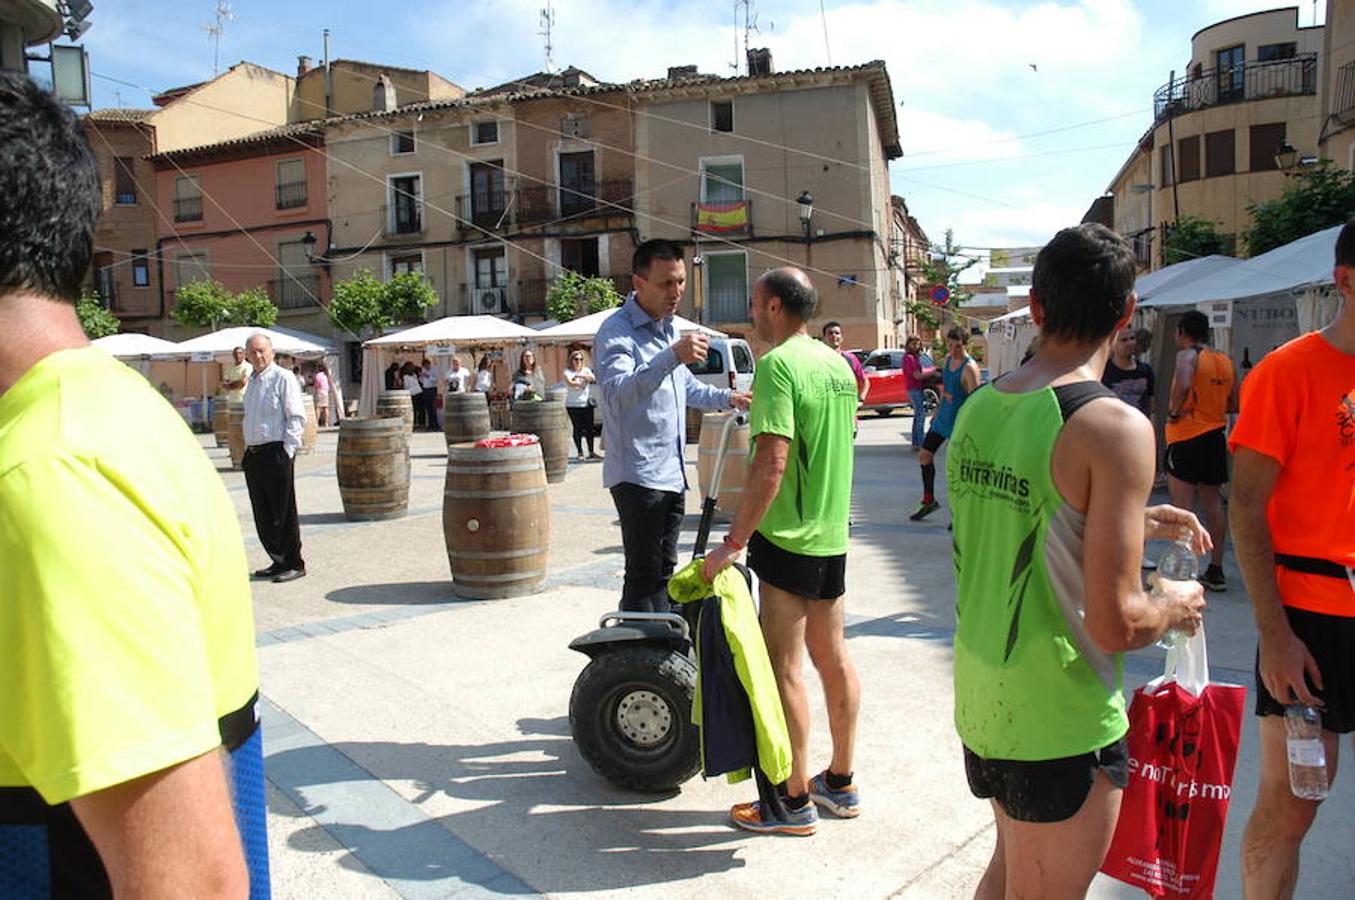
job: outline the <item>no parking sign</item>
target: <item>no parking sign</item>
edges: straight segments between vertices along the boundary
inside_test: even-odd
[[[939,284],[931,287],[929,294],[931,302],[937,306],[945,306],[949,299],[950,293],[947,286]]]

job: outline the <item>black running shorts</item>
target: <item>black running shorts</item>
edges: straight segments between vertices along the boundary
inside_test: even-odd
[[[806,556],[782,549],[758,533],[754,532],[748,545],[748,565],[761,581],[801,597],[820,600],[835,600],[845,594],[845,554],[825,557]]]
[[[1216,429],[1187,440],[1168,444],[1165,459],[1165,470],[1171,475],[1184,482],[1195,485],[1217,486],[1229,482],[1229,457],[1224,429]]]
[[[979,799],[994,799],[1011,818],[1021,821],[1043,823],[1061,822],[1071,818],[1080,810],[1091,790],[1097,772],[1104,772],[1115,787],[1123,789],[1127,785],[1128,767],[1127,740],[1121,739],[1099,750],[1070,757],[1043,761],[1020,761],[982,758],[968,748],[964,749],[965,767],[971,791]]]
[[[1343,734],[1355,731],[1355,655],[1351,652],[1355,645],[1355,618],[1325,614],[1285,606],[1285,611],[1295,635],[1304,642],[1316,662],[1322,677],[1323,689],[1319,691],[1309,682],[1309,689],[1323,701],[1322,722],[1324,730]],[[1281,703],[1268,692],[1260,676],[1258,647],[1256,663],[1256,712],[1257,716],[1284,715],[1286,702],[1296,702],[1290,697]]]

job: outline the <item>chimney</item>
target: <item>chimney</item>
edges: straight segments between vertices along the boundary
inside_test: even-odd
[[[297,75],[298,78],[305,75],[311,69],[311,57],[304,55],[298,56]]]
[[[773,74],[771,50],[765,48],[759,49],[750,48],[747,52],[747,67],[749,76],[763,76]]]
[[[684,78],[696,77],[698,73],[696,65],[683,65],[683,66],[668,67],[668,80],[676,80]]]

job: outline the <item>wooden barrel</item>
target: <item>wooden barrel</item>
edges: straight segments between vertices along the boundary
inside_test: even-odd
[[[403,517],[407,513],[410,482],[410,465],[407,434],[398,416],[366,419],[344,419],[340,423],[336,461],[337,478],[345,515],[350,520],[377,520]]]
[[[702,420],[705,413],[702,409],[688,405],[686,416],[686,443],[690,444],[699,442],[702,426]]]
[[[746,480],[749,461],[749,426],[745,423],[734,427],[730,435],[722,481],[718,491],[717,509],[731,517],[736,515],[740,505]],[[698,454],[698,482],[703,498],[710,495],[712,490],[711,481],[719,448],[720,434],[730,413],[707,413],[703,417]]]
[[[443,528],[455,593],[472,599],[500,599],[538,592],[545,581],[550,541],[549,497],[540,445],[479,449],[470,444],[449,445],[443,509]]]
[[[227,414],[228,419],[227,428],[227,441],[232,467],[237,469],[241,468],[246,447],[244,433],[244,422],[245,412],[244,401],[228,401]]]
[[[490,416],[486,395],[479,392],[449,392],[444,396],[443,421],[444,434],[448,444],[473,442],[487,437],[490,431]]]
[[[217,448],[227,448],[229,437],[229,397],[223,393],[213,398],[212,405],[212,424]]]
[[[383,391],[379,394],[374,417],[401,417],[404,421],[405,434],[412,433],[414,428],[414,418],[412,397],[407,390],[396,390],[394,391]]]
[[[303,406],[305,413],[305,418],[301,445],[298,452],[309,454],[314,452],[318,430],[316,411],[313,396],[303,393]]]
[[[518,402],[512,406],[511,430],[515,433],[528,433],[537,435],[540,441],[547,482],[558,483],[564,481],[572,443],[572,432],[563,400],[550,400]]]

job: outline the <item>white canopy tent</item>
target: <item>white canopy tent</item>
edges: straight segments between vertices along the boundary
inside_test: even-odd
[[[133,362],[133,367],[149,379],[150,363],[153,358],[176,358],[177,345],[170,341],[139,333],[126,332],[110,335],[93,340],[91,344],[119,359]]]
[[[549,327],[534,333],[535,341],[542,343],[592,342],[603,322],[618,311],[614,308],[605,310]],[[725,333],[676,315],[673,317],[673,326],[678,333],[698,332],[713,338],[727,338]]]
[[[441,380],[454,350],[465,348],[522,345],[538,336],[535,330],[495,316],[469,315],[447,317],[382,336],[364,342],[363,375],[359,406],[361,416],[370,416],[375,410],[377,399],[383,388],[387,352],[405,350],[422,350],[433,358]]]
[[[163,354],[158,358],[174,358],[201,363],[222,363],[231,361],[233,349],[243,347],[253,335],[262,334],[270,339],[275,353],[301,359],[315,360],[324,359],[331,384],[331,407],[341,411],[343,407],[342,392],[337,376],[338,364],[336,350],[322,337],[293,330],[255,326],[230,326],[175,344],[171,354]],[[202,394],[205,402],[207,375],[204,368],[202,378]]]

